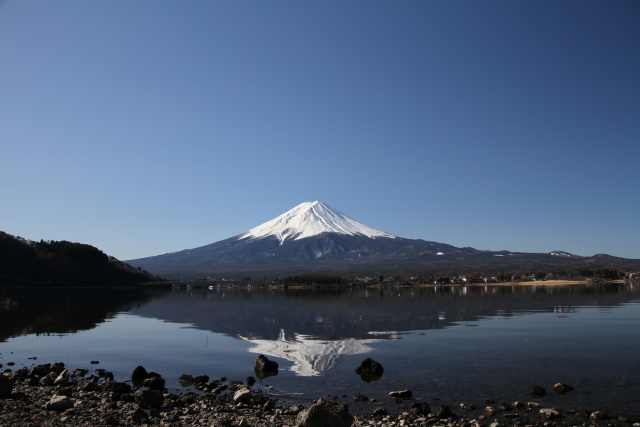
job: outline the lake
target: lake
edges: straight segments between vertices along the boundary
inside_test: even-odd
[[[19,304],[0,311],[0,361],[4,369],[61,361],[71,368],[104,369],[114,373],[116,380],[129,380],[132,370],[139,365],[163,375],[170,391],[193,390],[179,386],[180,374],[207,375],[214,379],[244,380],[253,374],[253,362],[260,353],[279,363],[279,375],[259,380],[255,385],[285,401],[307,403],[314,398],[335,395],[355,413],[378,407],[397,408],[387,395],[391,391],[411,389],[415,398],[454,406],[465,401],[484,409],[486,399],[501,401],[539,401],[542,406],[581,410],[609,410],[640,415],[640,363],[640,284],[608,284],[552,286],[539,285],[519,286],[478,286],[393,288],[305,289],[259,288],[169,289],[3,288],[4,294]],[[366,383],[354,371],[366,357],[382,363],[385,372],[379,380]],[[576,388],[563,396],[552,391],[552,386],[561,381]],[[535,384],[546,388],[548,394],[535,400],[528,392]],[[350,398],[357,393],[378,400],[374,403],[356,403]]]

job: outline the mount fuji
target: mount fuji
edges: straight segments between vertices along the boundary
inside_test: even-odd
[[[499,252],[478,250],[468,247],[460,248],[447,244],[416,239],[406,239],[377,230],[361,223],[319,201],[303,203],[273,219],[230,238],[200,247],[126,261],[130,264],[167,278],[190,278],[208,276],[243,277],[260,275],[271,276],[294,275],[307,273],[360,274],[366,273],[395,272],[453,271],[472,268],[477,271],[498,267],[512,268],[522,266],[561,266],[578,263],[591,267],[595,264],[588,261],[596,259],[598,265],[609,265],[619,258],[602,255],[586,258],[559,251],[535,254],[504,251]]]

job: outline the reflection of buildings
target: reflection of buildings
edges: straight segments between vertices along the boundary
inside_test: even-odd
[[[363,354],[373,350],[367,344],[382,341],[378,339],[356,339],[350,338],[331,341],[313,339],[309,336],[295,333],[292,339],[287,339],[282,328],[279,335],[278,340],[251,339],[240,336],[242,340],[254,344],[254,347],[248,349],[249,352],[286,359],[294,363],[291,369],[298,376],[317,376],[322,374],[333,367],[341,356]]]

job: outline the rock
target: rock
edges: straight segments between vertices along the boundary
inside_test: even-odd
[[[511,411],[511,407],[508,403],[504,402],[500,402],[498,406],[498,410],[500,411],[507,412]]]
[[[484,412],[486,416],[493,416],[495,415],[497,411],[494,407],[490,406],[487,406]]]
[[[388,414],[387,410],[383,408],[378,408],[373,411],[373,415],[377,417],[381,417],[389,415]],[[427,405],[428,407],[428,404]],[[413,408],[413,405],[412,406]]]
[[[542,419],[546,420],[550,420],[560,418],[562,417],[561,413],[557,410],[555,409],[543,408],[545,409],[540,409],[539,414]]]
[[[134,394],[135,401],[140,407],[144,409],[151,408],[159,408],[163,405],[164,401],[164,396],[160,391],[156,390],[137,390]]]
[[[145,387],[149,388],[151,390],[157,390],[161,391],[164,390],[165,384],[165,380],[158,374],[154,374],[156,375],[152,375],[143,381],[142,385]]]
[[[412,391],[410,390],[406,390],[402,391],[393,391],[389,393],[390,398],[408,399],[412,399]]]
[[[186,387],[190,386],[194,384],[194,380],[193,376],[186,374],[182,374],[179,379],[179,381],[182,387]]]
[[[39,383],[41,386],[45,386],[45,387],[54,385],[54,382],[58,375],[54,372],[50,372],[50,373],[40,378]]]
[[[591,413],[589,417],[592,420],[598,421],[605,420],[608,418],[606,414],[604,412],[600,411],[596,411],[592,413]]]
[[[354,421],[354,417],[350,414],[345,406],[322,399],[319,399],[309,407],[310,408],[299,413],[296,419],[296,427],[350,427]]]
[[[97,383],[88,381],[83,381],[78,383],[78,386],[80,390],[87,392],[92,392],[100,390],[100,386]]]
[[[546,390],[542,387],[536,385],[534,386],[533,386],[530,392],[530,394],[534,397],[540,398],[545,396],[546,394]]]
[[[131,421],[135,424],[146,424],[149,422],[149,418],[147,414],[142,409],[138,408],[137,408],[131,417]]]
[[[436,418],[440,419],[444,419],[453,417],[454,415],[448,406],[444,405],[440,405],[437,409],[435,414]]]
[[[67,382],[68,381],[69,373],[67,369],[64,369],[57,377],[54,381],[54,385],[63,384]]]
[[[104,391],[112,392],[118,394],[124,394],[129,393],[133,390],[129,384],[122,382],[106,382],[98,387]]]
[[[51,365],[49,364],[41,364],[43,365],[38,365],[30,369],[28,373],[28,377],[32,378],[39,377],[37,378],[43,377],[47,375],[51,372]]]
[[[85,369],[77,368],[79,369],[75,369],[72,375],[72,377],[79,378],[84,377],[88,371],[89,370]]]
[[[268,377],[278,375],[278,366],[277,362],[269,360],[266,356],[260,355],[256,360],[254,365],[254,369],[255,373],[258,378],[263,379]]]
[[[53,396],[50,400],[45,406],[45,409],[50,410],[60,411],[64,411],[73,407],[74,406],[73,402],[69,397],[65,396]]]
[[[74,387],[70,386],[66,386],[64,387],[60,387],[57,391],[58,395],[70,397],[72,397],[74,392]]]
[[[148,378],[148,373],[145,368],[141,366],[137,366],[133,371],[131,377],[133,384],[137,387],[143,386],[142,385],[143,381]]]
[[[209,382],[209,376],[205,375],[200,375],[202,376],[197,376],[193,378],[193,383],[196,384],[201,384]]]
[[[382,377],[384,370],[381,364],[374,360],[369,358],[368,358],[361,362],[360,366],[356,368],[355,372],[359,375],[363,381],[367,382],[371,382],[379,380]]]
[[[459,406],[462,410],[467,411],[471,411],[475,410],[475,406],[473,404],[467,403],[463,403],[459,404]]]
[[[264,411],[269,412],[275,409],[276,402],[274,400],[270,399],[267,399],[262,408],[263,410]]]
[[[361,394],[356,394],[358,395],[353,396],[353,400],[357,402],[368,402],[369,400],[370,399],[366,396]]]
[[[250,404],[253,396],[251,392],[248,388],[245,387],[235,392],[233,397],[233,401],[237,403],[239,403]]]
[[[250,387],[251,387],[255,384],[256,380],[254,377],[250,376],[249,376],[246,381],[247,385]]]
[[[429,404],[426,402],[415,402],[411,404],[411,410],[414,415],[427,415],[431,413],[431,409]]]
[[[553,386],[553,390],[557,393],[563,395],[575,389],[574,388],[574,387],[567,385],[563,383],[558,383]]]
[[[0,374],[0,398],[6,398],[10,397],[13,389],[13,381],[10,377],[6,376],[8,375]]]
[[[61,362],[55,362],[51,367],[51,371],[52,371],[59,375],[63,371],[65,370],[65,364]]]

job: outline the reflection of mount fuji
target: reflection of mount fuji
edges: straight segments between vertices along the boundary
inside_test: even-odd
[[[373,350],[367,344],[379,341],[379,339],[361,340],[351,338],[332,341],[318,340],[311,337],[295,333],[292,339],[287,339],[282,329],[277,340],[251,339],[240,336],[240,338],[254,345],[249,351],[253,353],[263,354],[288,360],[294,363],[291,369],[294,373],[300,376],[318,376],[332,368],[340,356],[363,354]]]
[[[459,287],[395,288],[376,289],[366,288],[323,290],[306,289],[300,290],[233,290],[223,289],[211,291],[204,289],[176,290],[163,297],[131,311],[135,315],[156,318],[231,336],[253,344],[249,351],[288,360],[294,363],[292,370],[299,375],[319,375],[334,366],[340,356],[362,354],[371,351],[369,344],[382,340],[399,339],[400,332],[444,328],[477,321],[483,318],[498,316],[515,316],[530,312],[575,312],[586,306],[616,306],[640,297],[639,285],[610,284],[554,287],[541,286],[493,286]]]

